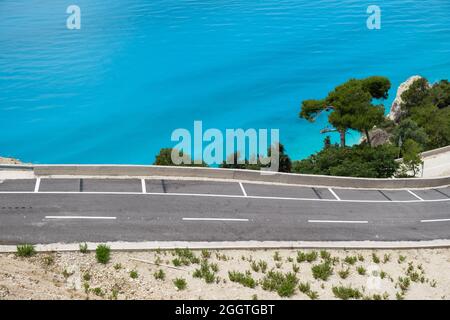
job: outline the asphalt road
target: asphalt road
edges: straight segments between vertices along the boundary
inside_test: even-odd
[[[65,243],[89,241],[97,242],[112,241],[233,241],[254,240],[267,241],[374,240],[378,241],[450,239],[450,187],[422,190],[365,190],[271,185],[229,182],[166,180],[113,179],[32,179],[28,180],[6,180],[0,183],[0,244],[35,243]]]

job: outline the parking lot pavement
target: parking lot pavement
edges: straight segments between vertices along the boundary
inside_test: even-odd
[[[165,193],[164,182],[165,181],[157,179],[159,180],[145,180],[146,192],[149,193]]]
[[[81,179],[81,191],[84,192],[142,192],[142,187],[140,179]]]
[[[335,199],[331,193],[328,189],[292,186],[267,185],[261,184],[255,184],[243,183],[244,188],[249,196],[272,197],[298,198],[315,199]]]
[[[448,197],[446,195],[439,192],[433,189],[427,189],[425,190],[413,190],[414,193],[418,196],[424,200],[431,200],[448,199]]]
[[[0,191],[8,191],[12,192],[17,191],[34,191],[35,186],[36,182],[36,179],[17,179],[13,180],[5,180],[2,182],[0,182]]]
[[[414,201],[418,199],[415,197],[410,193],[405,190],[380,190],[380,192],[384,194],[386,197],[393,201]]]
[[[80,191],[81,179],[41,179],[39,189],[40,192],[78,192]]]
[[[386,195],[377,190],[365,190],[345,189],[333,189],[336,194],[338,195],[341,200],[358,200],[381,201],[389,201],[389,200],[386,196]]]
[[[226,182],[204,181],[195,181],[167,180],[163,180],[165,192],[170,193],[202,194],[209,194],[232,195],[238,195],[242,196],[243,194],[238,182]]]

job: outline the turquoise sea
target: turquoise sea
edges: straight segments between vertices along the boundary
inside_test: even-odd
[[[280,128],[280,139],[293,159],[303,158],[320,149],[324,138],[318,131],[326,125],[326,116],[311,124],[297,117],[302,99],[323,97],[338,84],[350,78],[383,75],[390,78],[395,88],[385,103],[389,107],[398,85],[411,75],[420,74],[433,81],[450,77],[450,0],[371,0],[317,0],[95,0],[0,0],[0,155],[19,158],[24,161],[38,163],[113,163],[150,164],[160,148],[173,146],[170,137],[172,130],[182,127],[192,128],[194,120],[202,120],[205,128]],[[66,29],[66,7],[76,3],[81,9],[81,30]],[[382,13],[381,30],[367,30],[367,7],[374,4],[380,6]],[[350,142],[356,142],[360,137],[354,133],[348,137]]]

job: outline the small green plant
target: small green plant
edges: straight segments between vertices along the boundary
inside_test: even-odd
[[[296,264],[292,264],[292,268],[294,273],[298,273],[299,271],[299,266]]]
[[[219,271],[219,267],[217,263],[211,263],[210,266],[211,270],[216,273]]]
[[[66,270],[68,269],[64,269],[62,273],[64,277],[65,278],[67,279],[68,278],[74,274],[74,272],[70,272]]]
[[[398,279],[398,283],[397,283],[401,290],[404,292],[409,289],[410,285],[410,279],[407,277],[399,277]]]
[[[430,286],[434,288],[437,286],[437,281],[436,280],[432,280],[430,283]]]
[[[387,273],[385,271],[381,271],[380,274],[380,278],[383,279],[387,276]]]
[[[84,254],[88,253],[88,247],[87,243],[83,243],[82,245],[80,242],[79,247],[79,251]]]
[[[91,280],[91,275],[87,272],[83,274],[83,280],[87,282]]]
[[[384,254],[383,261],[384,264],[390,261],[391,257],[391,255],[389,254]]]
[[[316,265],[315,265],[311,268],[313,276],[316,279],[320,279],[324,281],[328,280],[328,278],[332,275],[333,271],[333,269],[330,263],[328,262],[324,262],[324,263]]]
[[[361,262],[365,261],[364,256],[362,254],[358,254],[357,259],[359,259],[357,260]]]
[[[406,260],[406,256],[400,255],[398,259],[398,263],[400,264],[404,262]]]
[[[255,272],[259,272],[260,271],[260,267],[257,262],[253,261],[252,261],[250,265],[252,270]]]
[[[154,273],[154,277],[157,281],[158,280],[164,281],[166,276],[165,272],[161,269],[158,270],[158,271]]]
[[[357,289],[355,289],[351,287],[337,286],[332,286],[332,291],[336,298],[343,299],[341,300],[355,299],[359,299],[362,297],[362,293]]]
[[[183,278],[176,278],[173,282],[177,289],[181,291],[182,290],[186,289],[187,285],[187,283],[185,279]]]
[[[288,273],[284,274],[280,272],[269,271],[266,275],[262,280],[261,283],[263,290],[270,291],[276,291],[280,297],[289,297],[293,295],[295,291],[298,281],[297,276],[293,273]]]
[[[252,277],[250,271],[246,271],[246,273],[245,274],[241,272],[233,271],[229,271],[228,273],[230,281],[239,283],[244,286],[247,287],[251,288],[255,288],[257,283]]]
[[[187,266],[191,264],[196,264],[200,263],[200,259],[190,250],[186,248],[185,249],[181,249],[177,248],[174,253],[178,258],[172,261],[174,264],[177,263],[179,267],[181,265],[185,265]]]
[[[358,266],[357,269],[358,274],[363,275],[367,274],[366,273],[366,269],[362,266]]]
[[[344,258],[344,262],[350,265],[354,265],[358,260],[359,259],[355,256],[347,256]]]
[[[178,258],[176,258],[172,260],[173,265],[177,267],[181,266],[182,264],[181,260]]]
[[[255,294],[252,295],[252,300],[258,300],[258,296]]]
[[[113,300],[117,300],[118,298],[119,290],[117,288],[113,288],[111,292],[111,294],[110,299]]]
[[[310,284],[307,282],[303,283],[300,283],[299,286],[299,291],[306,294],[307,293],[309,292],[311,288],[310,289]]]
[[[123,266],[119,263],[117,263],[114,265],[114,269],[116,270],[120,270],[122,267]]]
[[[404,293],[402,290],[401,292],[397,292],[396,295],[396,299],[399,300],[404,300]]]
[[[54,257],[50,255],[48,255],[44,257],[43,260],[44,264],[48,266],[52,265],[53,263],[54,265]]]
[[[137,279],[138,277],[138,272],[135,270],[131,270],[129,275],[131,275],[129,276],[133,279]]]
[[[276,251],[273,257],[274,261],[281,261],[282,259],[282,258],[279,253],[280,252]]]
[[[211,257],[211,253],[208,250],[204,249],[201,251],[201,255],[203,259],[209,259]]]
[[[320,252],[320,256],[322,259],[327,261],[331,259],[331,255],[328,251],[324,250],[321,250]]]
[[[110,247],[104,244],[101,244],[97,246],[96,251],[96,258],[99,263],[106,264],[109,262],[110,258]]]
[[[16,255],[20,257],[28,257],[32,256],[36,254],[35,248],[33,245],[29,244],[25,244],[21,245],[18,245]]]
[[[377,264],[381,263],[380,262],[380,258],[374,253],[372,253],[372,261]]]
[[[282,263],[280,262],[278,263],[275,264],[275,265],[277,269],[280,269],[282,267]]]
[[[202,278],[204,279],[206,283],[213,283],[215,279],[215,274],[213,270],[212,272],[211,265],[205,260],[203,260],[199,269],[194,270],[193,277],[198,278]]]
[[[92,291],[95,295],[102,297],[103,297],[105,293],[103,291],[100,287],[95,287],[97,288],[93,288]]]
[[[90,290],[90,286],[89,283],[85,282],[83,284],[84,290],[86,294],[89,294]]]
[[[266,273],[267,269],[268,266],[266,261],[262,260],[261,259],[258,263],[260,269],[262,273]]]
[[[309,253],[300,252],[300,250],[297,254],[297,262],[300,263],[305,262],[305,261],[310,263],[317,260],[318,255],[316,251],[313,251]]]
[[[319,298],[318,292],[316,291],[308,291],[310,292],[306,293],[308,297],[312,300],[315,300]]]
[[[338,270],[338,275],[339,275],[341,279],[345,279],[349,276],[350,272],[350,270],[348,267],[347,269],[343,269],[339,271]]]

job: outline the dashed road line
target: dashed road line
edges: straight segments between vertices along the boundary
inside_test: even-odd
[[[422,223],[433,222],[445,222],[450,221],[450,219],[432,219],[428,220],[423,220],[419,221]]]
[[[348,220],[308,220],[309,223],[341,223],[358,224],[366,224],[369,222],[367,221],[360,221],[352,220],[354,221]]]
[[[416,198],[422,201],[426,201],[424,199],[420,197],[416,194],[410,190],[405,190],[407,191]]]
[[[42,179],[38,178],[36,180],[34,191],[35,193],[39,192],[40,184],[41,180]]]
[[[247,222],[250,220],[248,219],[243,219],[225,218],[182,218],[182,220],[187,221],[228,221],[243,222]]]
[[[336,200],[341,201],[340,197],[336,194],[332,188],[328,188],[328,189],[336,199]]]
[[[242,183],[243,182],[239,182],[240,187],[245,198],[246,197],[248,196],[244,187]]]
[[[116,218],[117,217],[99,216],[45,216],[45,219],[87,219],[91,220],[95,219],[104,220],[115,220]]]
[[[147,193],[146,190],[146,184],[145,179],[141,179],[142,193],[145,193],[143,194]]]

